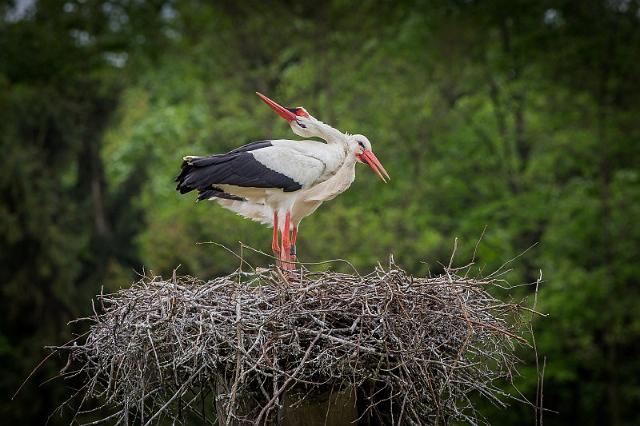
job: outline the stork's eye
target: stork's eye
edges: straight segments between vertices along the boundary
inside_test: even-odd
[[[365,149],[365,146],[363,142],[362,141],[358,141],[358,145],[364,149]]]
[[[302,107],[297,107],[295,108],[285,108],[289,111],[297,116],[301,117],[308,118],[310,117],[309,113]]]
[[[300,127],[304,128],[308,127],[307,126],[301,123],[300,120],[296,120],[296,122]]]

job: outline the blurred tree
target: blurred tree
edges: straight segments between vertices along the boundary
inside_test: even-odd
[[[139,210],[129,204],[129,199],[136,194],[144,179],[130,180],[115,188],[110,188],[105,178],[101,148],[103,135],[126,81],[124,67],[129,51],[149,35],[149,40],[160,41],[145,4],[129,5],[126,17],[116,2],[47,1],[3,4],[0,28],[0,148],[3,152],[0,173],[0,230],[0,262],[3,280],[0,302],[0,355],[4,369],[0,381],[0,388],[5,400],[17,390],[19,384],[44,355],[43,345],[69,340],[70,335],[65,322],[90,309],[87,302],[100,286],[112,264],[123,268],[140,267],[139,257],[132,238],[142,223]],[[41,423],[64,398],[62,387],[40,393],[37,386],[55,371],[52,365],[34,376],[18,401],[0,404],[0,414],[6,422],[18,424]],[[153,57],[154,47],[145,47],[145,57]],[[145,25],[138,26],[136,20],[142,17]],[[132,28],[143,28],[135,37]]]
[[[271,232],[207,202],[195,206],[191,198],[175,194],[173,180],[183,155],[221,152],[255,139],[292,137],[290,129],[252,95],[257,89],[289,105],[303,104],[313,115],[346,131],[366,134],[394,180],[385,186],[362,167],[353,188],[303,222],[299,245],[303,262],[343,257],[364,272],[393,253],[399,262],[416,274],[440,272],[438,261],[449,258],[454,237],[460,237],[460,259],[472,258],[480,234],[476,265],[486,273],[539,242],[506,275],[514,282],[533,281],[541,267],[546,272],[538,306],[552,317],[539,323],[540,353],[548,355],[545,404],[561,414],[546,416],[546,424],[584,423],[635,424],[640,420],[632,408],[640,402],[638,295],[640,228],[634,219],[639,216],[640,112],[640,3],[620,0],[469,1],[453,0],[406,2],[265,2],[115,1],[40,1],[20,16],[11,2],[0,7],[0,147],[2,151],[0,174],[0,255],[3,281],[0,305],[0,355],[4,365],[15,366],[0,378],[2,392],[9,395],[39,358],[36,348],[66,339],[65,321],[88,309],[88,300],[102,285],[111,290],[127,284],[143,266],[164,275],[180,264],[181,272],[207,277],[232,271],[239,263],[222,248],[194,243],[214,241],[236,250],[238,240],[263,250]],[[61,399],[59,387],[35,388],[52,370],[38,375],[14,404],[0,404],[4,418],[22,423],[44,419]],[[516,404],[510,410],[483,409],[488,419],[499,424],[529,422],[533,416],[531,408]],[[534,398],[536,376],[529,366],[517,384],[527,397]],[[268,258],[245,250],[246,260],[255,265],[267,264]]]

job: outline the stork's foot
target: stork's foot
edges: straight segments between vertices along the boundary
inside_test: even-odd
[[[290,271],[295,270],[295,256],[291,256],[288,249],[283,249],[280,254],[278,266],[282,269],[286,271]]]
[[[289,262],[283,262],[280,268],[279,269],[281,273],[281,275],[287,278],[286,282],[290,282],[293,278],[294,280],[298,276],[298,272],[295,268],[293,263]]]
[[[295,259],[290,256],[285,256],[287,257],[281,258],[280,265],[283,270],[291,271],[295,270]]]
[[[293,270],[297,269],[295,264],[297,261],[296,248],[295,244],[294,244],[290,246],[289,252],[287,257],[289,269],[287,270]]]

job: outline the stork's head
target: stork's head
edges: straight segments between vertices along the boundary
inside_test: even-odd
[[[386,183],[389,178],[390,181],[390,176],[375,155],[372,150],[370,141],[363,135],[358,134],[354,135],[348,135],[347,140],[348,149],[350,154],[354,155],[357,161],[359,162],[368,164],[379,177]]]
[[[255,93],[279,115],[284,119],[288,121],[294,133],[299,136],[307,138],[312,137],[322,137],[323,135],[320,126],[323,124],[308,113],[304,107],[296,107],[292,108],[288,107],[284,107],[259,92]]]

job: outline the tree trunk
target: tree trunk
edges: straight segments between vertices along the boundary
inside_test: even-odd
[[[285,394],[284,398],[283,405],[278,414],[278,424],[284,426],[352,426],[357,423],[358,415],[356,404],[356,397],[353,387],[339,391],[327,392],[317,396],[313,396],[305,397],[305,391],[293,389]],[[300,404],[295,403],[301,398],[306,398]]]
[[[301,388],[294,388],[284,393],[281,406],[276,415],[271,415],[264,424],[270,425],[275,424],[282,426],[350,426],[356,424],[359,416],[356,404],[356,394],[352,387],[342,390],[328,391],[319,395],[308,395],[308,390]],[[260,410],[257,400],[250,395],[239,393],[236,397],[236,407],[233,418],[228,418],[226,408],[227,398],[215,401],[219,426],[228,425],[232,426],[247,425],[247,420],[252,421],[257,417]],[[216,387],[217,394],[224,394],[228,395],[231,391],[231,385],[223,380],[218,380]],[[242,421],[235,418],[236,416],[246,420]]]

